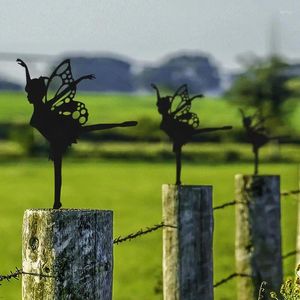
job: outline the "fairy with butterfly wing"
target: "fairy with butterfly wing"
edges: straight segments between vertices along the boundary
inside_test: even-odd
[[[124,127],[135,126],[137,122],[131,121],[120,123],[85,125],[88,119],[88,110],[82,102],[74,100],[76,93],[77,86],[81,81],[86,79],[91,80],[96,77],[93,75],[87,75],[75,80],[72,74],[70,60],[65,60],[58,65],[53,72],[50,77],[43,77],[31,79],[29,70],[26,64],[21,59],[17,59],[18,64],[25,68],[26,78],[26,89],[28,101],[33,105],[33,113],[30,121],[30,125],[37,129],[48,141],[50,145],[50,153],[49,158],[53,160],[54,166],[55,181],[54,204],[53,208],[57,209],[61,207],[61,188],[62,180],[61,176],[62,160],[62,155],[72,143],[76,143],[77,139],[82,133],[97,130],[103,130],[118,127]]]
[[[242,109],[239,109],[242,116],[243,125],[246,131],[246,138],[248,142],[252,144],[252,150],[254,154],[254,175],[258,175],[259,159],[259,152],[260,148],[267,144],[271,140],[279,140],[287,138],[289,136],[270,136],[268,131],[265,125],[265,121],[270,117],[264,116],[257,110],[253,115],[246,115]]]
[[[199,129],[200,122],[198,117],[195,113],[191,112],[192,101],[203,97],[203,95],[197,95],[190,98],[187,85],[185,84],[179,87],[173,96],[169,96],[161,97],[159,90],[156,85],[152,84],[152,87],[156,90],[157,96],[157,103],[158,111],[162,116],[160,127],[169,137],[173,143],[173,151],[176,156],[176,185],[181,185],[181,162],[182,146],[192,139],[194,135],[216,131],[221,130],[228,130],[232,128],[231,126],[218,127],[214,128],[203,128]]]

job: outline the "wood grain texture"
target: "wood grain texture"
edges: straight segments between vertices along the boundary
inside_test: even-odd
[[[89,210],[48,210],[39,209],[35,210],[26,210],[24,214],[22,240],[23,272],[42,274],[53,277],[43,277],[28,275],[22,275],[22,300],[63,300],[67,299],[74,300],[91,299],[112,300],[113,247],[112,226],[112,219],[113,215],[111,211]]]
[[[267,281],[266,292],[267,295],[271,290],[278,292],[283,278],[282,268],[281,231],[280,184],[280,176],[268,176],[236,175],[235,179],[236,197],[236,201],[243,203],[236,205],[236,235],[235,246],[236,268],[237,273],[249,274],[253,278],[245,277],[238,277],[237,280],[237,299],[242,300],[257,300],[260,285],[263,281]]]
[[[213,255],[212,251],[213,245],[213,220],[212,197],[212,186],[187,186],[163,185],[163,217],[164,223],[177,226],[177,228],[165,227],[163,233],[163,280],[164,300],[197,300],[202,299],[209,300],[213,300]]]

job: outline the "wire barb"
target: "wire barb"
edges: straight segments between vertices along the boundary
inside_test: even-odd
[[[14,272],[10,271],[10,273],[6,275],[0,275],[0,282],[5,280],[10,281],[10,279],[14,279],[18,280],[20,275],[22,275],[22,270],[17,268],[16,266],[16,270]]]

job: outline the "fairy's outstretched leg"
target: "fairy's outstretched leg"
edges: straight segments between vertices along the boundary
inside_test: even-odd
[[[53,209],[59,209],[62,205],[60,200],[61,196],[62,175],[62,153],[58,152],[57,152],[53,154],[54,172],[55,187],[54,192],[54,202]]]
[[[121,123],[117,123],[99,124],[83,126],[81,129],[81,132],[88,132],[92,131],[109,129],[117,127],[127,127],[136,126],[137,124],[137,122],[135,121],[128,121]]]
[[[182,146],[178,146],[175,148],[174,146],[174,150],[176,157],[176,183],[174,184],[178,185],[181,185],[181,160]]]
[[[199,134],[212,132],[222,130],[228,130],[232,129],[232,126],[224,126],[222,127],[208,128],[196,129],[194,132],[194,134]]]

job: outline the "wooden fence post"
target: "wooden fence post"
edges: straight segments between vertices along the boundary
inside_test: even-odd
[[[45,209],[29,209],[24,212],[22,242],[23,272],[27,273],[42,274],[39,276],[24,274],[22,278],[22,300],[40,300],[89,299],[112,300],[112,292],[113,254],[112,221],[113,211],[63,209],[59,210]]]
[[[237,277],[238,296],[237,299],[242,300],[257,300],[260,285],[263,281],[267,282],[266,289],[267,293],[272,290],[278,292],[283,279],[282,268],[281,233],[280,191],[280,177],[273,175],[268,176],[236,175],[235,180],[237,205],[236,206],[236,239],[235,244],[236,272],[240,274],[248,274],[252,277]]]
[[[201,299],[209,300],[213,300],[213,255],[212,251],[213,243],[213,220],[212,197],[212,186],[185,186],[169,185],[165,184],[162,188],[163,208],[163,220],[165,224],[177,226],[175,228],[169,227],[165,227],[163,233],[163,286],[164,300],[197,300]]]
[[[296,267],[297,269],[300,264],[300,194],[298,194],[298,211],[297,232],[296,249],[297,253],[296,254]],[[299,164],[298,173],[298,188],[300,191],[300,166]],[[300,282],[300,279],[299,280]]]

